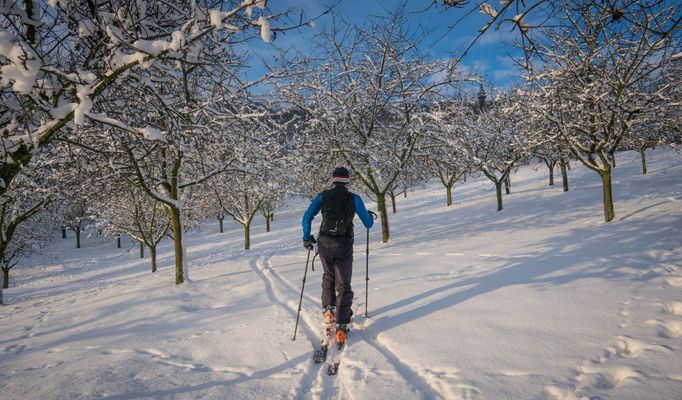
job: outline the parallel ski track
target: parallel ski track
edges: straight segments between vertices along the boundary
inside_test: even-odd
[[[388,347],[380,342],[373,332],[366,330],[353,330],[353,338],[349,346],[355,342],[364,341],[376,349],[395,369],[398,374],[404,379],[408,386],[412,386],[422,398],[427,399],[443,398],[441,394],[428,383],[420,373],[401,361],[399,357]],[[311,391],[329,394],[334,387],[334,380],[338,380],[343,394],[337,397],[353,399],[352,394],[347,389],[347,385],[343,378],[343,369],[335,377],[328,377],[326,371],[326,363],[319,365],[314,364],[310,361],[311,366],[307,370],[299,385],[297,398],[309,396]],[[273,302],[287,309],[295,319],[297,311],[288,306],[284,299],[288,298],[276,287],[275,280],[289,288],[290,292],[296,290],[296,286],[288,281],[272,268],[270,261],[272,254],[266,253],[252,263],[252,267],[263,281],[269,296]],[[301,314],[306,327],[306,333],[311,342],[316,344],[319,339],[314,328],[308,313],[302,310]],[[311,296],[304,294],[304,298],[312,303],[318,301]]]
[[[310,360],[305,361],[308,365],[303,376],[300,380],[296,390],[295,398],[304,398],[314,392],[325,393],[337,393],[339,398],[352,398],[343,381],[339,380],[338,385],[333,385],[335,379],[326,379],[326,363],[321,365],[314,364],[312,360],[312,346]],[[270,252],[265,252],[258,257],[251,260],[250,265],[254,271],[264,284],[267,295],[271,302],[283,308],[292,315],[292,321],[296,319],[297,309],[288,305],[286,300],[291,298],[278,289],[275,279],[287,286],[290,290],[295,289],[294,285],[286,280],[271,268],[269,260],[272,255]],[[311,323],[312,317],[302,310],[300,328],[305,334],[310,343],[316,344],[319,340],[318,333]],[[307,296],[308,300],[312,302],[312,296]]]

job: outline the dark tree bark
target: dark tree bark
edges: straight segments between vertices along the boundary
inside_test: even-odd
[[[386,204],[385,193],[381,193],[381,194],[377,196],[377,205],[379,213],[381,217],[382,235],[382,240],[385,244],[390,239],[390,234]]]
[[[640,152],[642,167],[642,172],[645,176],[646,175],[648,171],[647,170],[646,151],[646,148],[642,148],[641,147]]]
[[[562,175],[563,187],[563,191],[565,192],[569,191],[568,176],[567,169],[568,171],[568,162],[566,162],[562,159],[561,161],[560,159],[560,167]]]
[[[605,222],[609,222],[613,220],[615,216],[612,193],[612,185],[611,168],[609,167],[605,171],[600,173],[602,178],[603,186],[603,202],[604,210]]]
[[[220,233],[224,233],[224,215],[218,215],[217,218],[219,222],[219,229]]]

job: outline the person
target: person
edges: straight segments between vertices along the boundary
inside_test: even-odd
[[[331,188],[317,194],[302,217],[304,247],[311,251],[314,247],[315,240],[311,233],[311,223],[318,212],[322,211],[322,220],[317,242],[319,256],[323,266],[322,289],[322,310],[324,321],[328,330],[335,325],[337,343],[341,344],[345,343],[352,312],[353,291],[351,287],[354,233],[353,228],[353,218],[356,213],[367,230],[373,226],[373,218],[367,210],[360,196],[349,191],[347,187],[350,182],[350,175],[348,169],[344,167],[338,167],[333,170]]]

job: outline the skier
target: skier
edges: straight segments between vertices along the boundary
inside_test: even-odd
[[[352,221],[356,213],[367,230],[373,226],[373,218],[367,210],[360,196],[349,191],[346,186],[350,183],[349,171],[344,167],[337,167],[332,174],[332,188],[317,194],[304,214],[302,220],[304,249],[313,250],[315,241],[310,233],[312,220],[318,212],[322,210],[322,221],[318,238],[318,251],[323,268],[322,289],[322,311],[325,324],[329,327],[336,323],[336,343],[341,346],[345,343],[352,312],[351,308],[353,296],[351,286],[354,234]]]

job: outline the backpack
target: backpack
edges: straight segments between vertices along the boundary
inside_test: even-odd
[[[354,194],[348,191],[346,187],[339,185],[331,189],[324,191],[322,197],[321,211],[323,216],[320,231],[323,234],[331,236],[353,236],[353,220],[355,212],[354,205]]]

